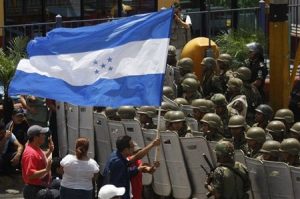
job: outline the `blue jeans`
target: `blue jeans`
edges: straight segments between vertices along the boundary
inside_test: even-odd
[[[88,190],[76,189],[72,189],[61,186],[60,189],[60,199],[89,199],[93,199],[93,190]]]

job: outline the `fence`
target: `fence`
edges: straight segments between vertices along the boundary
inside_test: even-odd
[[[188,14],[191,18],[192,22],[192,33],[193,37],[204,36],[213,37],[223,32],[226,32],[232,29],[247,29],[256,30],[261,29],[267,34],[267,19],[266,14],[269,10],[264,1],[260,1],[259,7],[232,9],[224,9],[220,7],[213,7],[208,10],[210,11],[193,11],[193,9],[189,9],[184,12],[184,15]],[[6,46],[8,41],[17,36],[26,36],[30,38],[38,36],[44,36],[49,31],[57,27],[69,27],[71,28],[83,26],[93,25],[117,19],[117,18],[94,19],[86,20],[62,21],[62,17],[57,16],[54,22],[15,25],[9,25],[0,27],[0,34],[3,40],[2,43],[4,47]],[[297,48],[300,36],[300,29],[299,0],[290,0],[289,9],[289,15],[291,39],[291,44],[292,50],[291,49],[292,58]]]

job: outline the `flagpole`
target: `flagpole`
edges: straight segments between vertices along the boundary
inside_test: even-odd
[[[157,129],[157,133],[156,138],[160,138],[160,128],[161,112],[161,105],[158,110],[158,120]],[[160,157],[160,146],[157,146],[156,149],[155,153],[155,157],[154,161],[157,162],[155,161],[159,161]]]

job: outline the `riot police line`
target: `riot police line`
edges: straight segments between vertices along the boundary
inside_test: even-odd
[[[179,137],[176,133],[169,131],[162,131],[160,135],[161,137],[161,149],[159,152],[160,166],[153,175],[147,174],[143,174],[143,185],[152,185],[154,191],[157,195],[164,196],[168,196],[172,195],[175,198],[206,198],[207,191],[204,186],[205,184],[206,174],[201,165],[207,170],[211,169],[201,154],[205,153],[210,162],[216,167],[216,158],[214,150],[216,142],[206,140],[200,133],[195,131],[195,137]],[[74,140],[81,136],[86,137],[90,140],[91,145],[89,151],[90,157],[95,157],[100,166],[101,173],[103,171],[107,158],[115,148],[115,142],[118,136],[129,135],[142,147],[146,145],[156,137],[157,133],[157,129],[142,129],[139,121],[134,119],[117,121],[109,120],[104,114],[94,112],[92,107],[80,107],[62,103],[57,103],[57,113],[59,144],[60,156],[64,156],[68,153],[74,153]],[[247,166],[251,183],[250,198],[260,199],[273,198],[300,198],[299,182],[300,176],[300,168],[289,166],[285,163],[279,162],[263,161],[246,157],[241,150],[236,150],[234,155],[236,161],[239,161]],[[153,162],[155,158],[155,150],[151,150],[147,157],[143,158],[143,162]]]

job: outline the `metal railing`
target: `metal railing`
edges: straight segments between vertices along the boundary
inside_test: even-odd
[[[260,1],[259,7],[232,9],[226,9],[213,7],[208,11],[198,11],[188,10],[182,14],[187,14],[191,17],[192,23],[192,34],[194,37],[205,36],[213,37],[220,33],[225,32],[231,29],[247,29],[258,30],[259,28],[265,32],[267,31],[267,19],[265,14],[268,8],[264,2]],[[17,36],[26,36],[30,38],[33,38],[37,36],[45,36],[47,32],[57,27],[67,27],[72,28],[97,24],[117,19],[117,18],[94,19],[86,20],[63,21],[59,14],[54,22],[38,23],[31,24],[11,25],[0,27],[0,33],[3,37],[2,45],[5,47],[8,41]],[[289,16],[290,24],[291,36],[300,37],[300,17],[299,13],[300,7],[299,0],[290,0],[289,10],[290,18]]]

